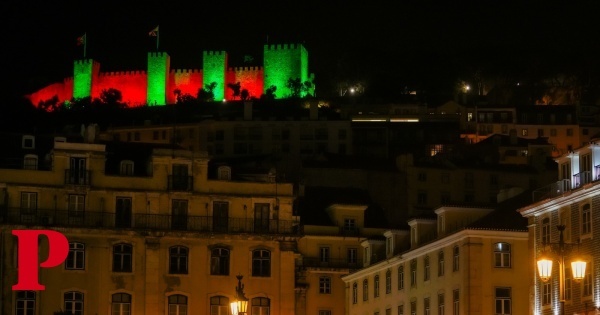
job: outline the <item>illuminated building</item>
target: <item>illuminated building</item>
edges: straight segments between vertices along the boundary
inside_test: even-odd
[[[240,83],[240,88],[248,91],[250,98],[258,98],[274,85],[276,87],[275,96],[281,99],[292,96],[292,92],[287,86],[288,80],[299,79],[301,83],[314,81],[314,76],[308,71],[308,52],[302,44],[282,44],[277,45],[264,45],[263,66],[229,67],[227,51],[204,51],[198,59],[202,58],[202,69],[171,69],[169,55],[165,52],[149,52],[147,56],[147,67],[145,71],[139,70],[115,72],[101,72],[100,63],[92,59],[74,60],[73,77],[66,78],[61,82],[53,83],[27,96],[35,106],[56,96],[60,102],[89,97],[93,99],[99,98],[103,90],[114,89],[119,90],[122,95],[122,102],[131,107],[146,105],[152,106],[176,103],[177,93],[196,97],[199,90],[213,83],[217,84],[213,91],[215,101],[235,99],[233,89],[228,88],[228,84]],[[308,93],[314,94],[314,84]]]
[[[530,260],[528,264],[533,271],[536,267],[536,262],[544,253],[549,256],[551,251],[543,245],[559,242],[559,231],[554,227],[564,225],[564,242],[578,243],[567,256],[567,262],[579,257],[587,263],[584,280],[576,281],[571,276],[570,264],[565,266],[564,291],[564,310],[560,309],[561,301],[559,285],[559,264],[554,264],[551,278],[544,282],[536,273],[532,273],[529,279],[531,309],[528,314],[596,314],[600,305],[600,252],[597,245],[600,234],[600,210],[600,147],[594,138],[591,142],[555,159],[558,165],[559,180],[552,184],[539,188],[532,193],[533,203],[519,209],[520,213],[528,219]]]

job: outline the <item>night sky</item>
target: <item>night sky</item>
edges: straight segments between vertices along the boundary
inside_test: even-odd
[[[432,4],[428,1],[276,1],[196,1],[197,5],[190,5],[188,1],[3,1],[0,7],[2,17],[5,58],[1,59],[3,72],[11,83],[2,86],[6,95],[22,95],[72,75],[72,61],[82,56],[82,46],[76,46],[76,38],[87,32],[87,56],[101,62],[101,71],[146,70],[146,52],[155,50],[155,41],[147,33],[160,24],[160,49],[171,54],[171,68],[202,68],[202,50],[227,50],[231,66],[254,65],[242,63],[245,55],[253,55],[255,65],[262,65],[262,48],[263,44],[303,43],[309,52],[309,69],[315,73],[317,86],[325,96],[333,83],[341,79],[364,79],[383,90],[408,85],[440,86],[454,79],[457,75],[466,77],[479,69],[487,73],[510,73],[518,76],[531,70],[532,65],[544,70],[589,67],[597,69],[600,56],[600,24],[597,20],[599,6],[592,1],[577,4],[539,1],[481,1],[477,3],[450,1],[444,4]]]

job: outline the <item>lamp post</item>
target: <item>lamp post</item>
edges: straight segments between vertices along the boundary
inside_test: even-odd
[[[565,311],[565,257],[571,253],[573,247],[580,244],[565,243],[563,233],[565,229],[565,225],[558,225],[557,228],[559,232],[559,243],[548,243],[544,242],[544,248],[549,247],[550,251],[557,256],[559,265],[559,286],[560,308],[560,313],[564,315]],[[546,282],[551,278],[552,268],[552,259],[542,253],[542,257],[538,259],[537,264],[539,275],[542,281]],[[571,262],[573,276],[573,280],[578,281],[583,279],[585,275],[586,262],[580,259],[576,259]]]
[[[241,274],[236,276],[238,280],[238,284],[236,287],[236,292],[235,301],[230,303],[231,311],[232,315],[245,315],[247,311],[248,300],[245,296],[244,290],[244,286],[241,281],[243,277]]]

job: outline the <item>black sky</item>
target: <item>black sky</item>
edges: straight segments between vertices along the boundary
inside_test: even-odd
[[[0,6],[6,55],[1,64],[11,84],[2,85],[8,94],[15,95],[31,92],[47,84],[72,75],[72,61],[82,56],[82,48],[76,46],[76,38],[87,32],[87,56],[100,61],[102,71],[141,70],[146,69],[146,53],[154,48],[154,42],[147,34],[155,25],[160,25],[160,48],[171,55],[172,68],[201,68],[202,50],[225,50],[229,52],[231,66],[241,65],[243,55],[253,55],[259,64],[262,60],[262,46],[266,43],[303,43],[309,51],[309,66],[321,86],[326,86],[336,79],[346,77],[367,78],[374,81],[398,84],[442,81],[458,73],[468,73],[479,67],[491,71],[512,71],[517,73],[534,64],[544,67],[566,67],[588,63],[600,58],[600,24],[597,20],[599,6],[594,2],[498,1],[461,2],[397,1],[249,1],[245,2],[223,1],[155,1],[4,1]]]

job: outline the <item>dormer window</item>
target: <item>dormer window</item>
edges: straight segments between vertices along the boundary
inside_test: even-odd
[[[231,180],[231,167],[227,166],[220,166],[218,169],[217,173],[219,181],[220,180]]]
[[[134,162],[130,160],[122,160],[120,164],[120,170],[119,174],[121,175],[128,176],[132,176],[134,173]]]
[[[355,231],[356,229],[356,220],[352,218],[345,218],[344,221],[344,225],[343,227],[345,231]]]
[[[23,169],[33,170],[37,170],[38,168],[38,156],[34,154],[26,154],[24,157],[23,165]]]
[[[34,149],[35,147],[35,137],[31,135],[24,135],[22,138],[22,148],[25,149]]]

